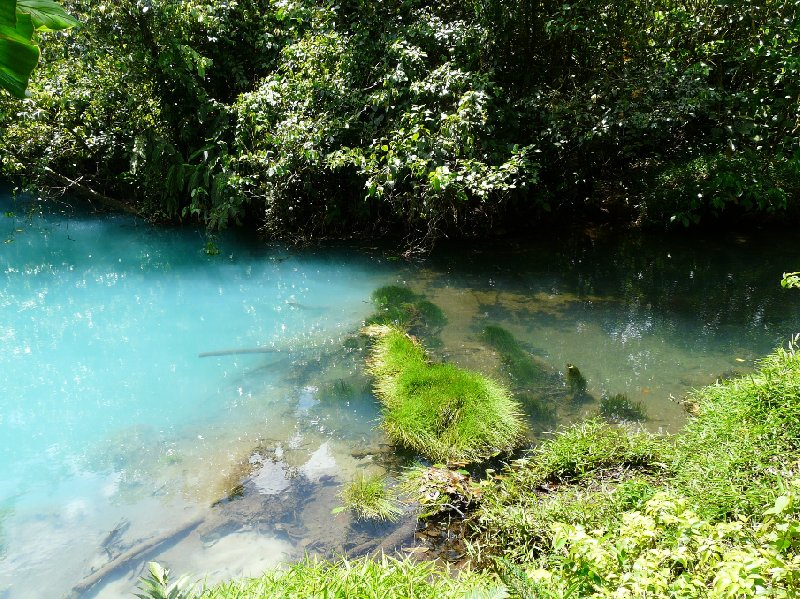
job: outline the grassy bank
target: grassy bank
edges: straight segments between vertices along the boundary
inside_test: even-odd
[[[470,554],[480,573],[466,573],[460,578],[426,563],[418,564],[390,559],[298,564],[255,580],[233,582],[203,591],[202,597],[423,597],[430,596],[453,597],[795,597],[800,592],[800,356],[793,347],[770,354],[753,374],[700,389],[687,398],[687,407],[694,418],[677,437],[667,437],[615,427],[597,419],[560,430],[525,458],[510,465],[485,487],[477,508],[468,514]],[[402,346],[418,362],[425,363],[420,347],[403,342]]]

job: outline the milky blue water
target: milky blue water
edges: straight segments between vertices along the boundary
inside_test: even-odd
[[[407,285],[441,306],[447,318],[435,355],[509,381],[495,352],[480,343],[480,331],[488,324],[505,326],[528,351],[557,371],[574,362],[588,379],[591,403],[557,407],[558,421],[566,422],[596,413],[600,396],[624,392],[647,408],[647,428],[676,432],[686,419],[678,401],[690,388],[714,382],[719,376],[752,370],[755,360],[800,330],[800,293],[779,289],[781,272],[800,268],[800,249],[780,235],[730,235],[712,238],[580,235],[495,246],[444,247],[419,265],[393,260],[382,249],[331,247],[293,249],[231,234],[213,240],[219,254],[207,255],[205,234],[195,230],[152,227],[131,217],[92,214],[64,204],[39,205],[0,194],[0,599],[65,596],[110,563],[122,560],[121,567],[75,597],[128,597],[148,559],[158,559],[177,572],[215,579],[250,574],[310,551],[345,550],[362,531],[344,514],[332,518],[340,485],[359,471],[391,471],[392,452],[378,428],[380,412],[361,369],[364,348],[348,341],[372,311],[371,291],[385,284]],[[130,561],[125,555],[160,535],[174,540]],[[223,501],[244,480],[244,499]],[[556,424],[531,422],[536,431]],[[194,521],[203,524],[175,535]]]
[[[370,309],[370,292],[388,279],[386,270],[358,256],[338,252],[290,251],[281,247],[219,239],[220,255],[206,255],[203,236],[192,230],[156,229],[127,217],[100,217],[65,208],[66,214],[26,214],[33,206],[4,197],[0,201],[0,397],[0,516],[5,515],[4,557],[0,564],[0,596],[18,596],[21,580],[55,566],[59,553],[82,552],[97,540],[73,538],[88,531],[96,514],[100,530],[111,529],[120,515],[113,505],[153,497],[163,480],[172,483],[162,494],[176,493],[175,475],[157,472],[158,466],[203,461],[220,472],[226,467],[213,465],[221,446],[231,446],[226,436],[269,432],[274,412],[265,411],[265,404],[297,404],[296,392],[281,382],[293,358],[305,351],[341,343],[341,337],[357,329]],[[277,350],[273,353],[202,357],[200,353],[243,348]],[[32,539],[21,536],[25,526],[51,538]],[[201,495],[210,476],[187,493]],[[286,368],[268,368],[284,359]]]

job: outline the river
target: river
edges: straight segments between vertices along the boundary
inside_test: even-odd
[[[212,239],[191,228],[157,228],[128,216],[91,214],[68,204],[0,197],[0,599],[76,596],[117,598],[133,590],[149,559],[157,559],[175,571],[211,581],[252,574],[308,552],[329,555],[357,549],[390,529],[357,524],[345,513],[332,516],[341,484],[360,471],[397,473],[408,456],[397,456],[379,429],[380,411],[362,369],[365,351],[357,330],[372,312],[371,293],[383,285],[406,285],[442,308],[447,319],[432,354],[507,381],[503,364],[479,336],[485,325],[499,325],[513,334],[529,354],[557,372],[574,363],[587,379],[590,401],[556,406],[551,418],[531,420],[531,442],[556,426],[597,413],[600,398],[621,393],[644,407],[648,418],[635,426],[676,433],[686,419],[680,401],[690,388],[753,369],[754,361],[800,330],[800,293],[780,289],[780,275],[800,266],[800,249],[777,234],[729,234],[702,238],[591,231],[512,242],[441,246],[424,262],[401,261],[389,246],[342,244],[297,249],[231,233]]]

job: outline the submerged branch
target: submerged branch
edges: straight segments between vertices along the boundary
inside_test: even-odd
[[[87,576],[74,587],[68,597],[73,598],[81,597],[105,578],[127,566],[136,560],[142,559],[148,554],[166,544],[177,541],[187,535],[203,522],[203,518],[196,518],[176,528],[146,540],[126,552],[119,555]]]
[[[65,190],[87,199],[91,202],[94,201],[107,208],[126,213],[139,216],[138,210],[132,206],[124,202],[104,195],[86,186],[79,182],[54,171],[49,167],[44,167],[44,170],[48,176],[63,185]]]

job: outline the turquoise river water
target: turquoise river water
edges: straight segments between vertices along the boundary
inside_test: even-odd
[[[346,514],[331,516],[340,486],[360,470],[396,472],[398,459],[378,428],[379,410],[363,374],[363,345],[352,339],[373,308],[370,293],[382,285],[407,285],[441,307],[449,320],[440,333],[436,356],[504,378],[503,365],[477,334],[487,324],[499,324],[513,333],[530,353],[559,371],[574,362],[586,376],[592,398],[623,392],[646,408],[648,429],[676,432],[685,420],[679,401],[689,389],[753,367],[754,361],[800,329],[800,293],[779,289],[780,273],[800,267],[800,249],[778,235],[728,236],[705,240],[628,235],[618,238],[586,233],[494,247],[446,247],[419,264],[400,261],[380,248],[331,246],[299,250],[236,237],[218,238],[219,255],[206,255],[204,234],[192,230],[154,228],[127,216],[92,216],[63,204],[50,209],[4,195],[0,203],[0,597],[121,597],[131,593],[148,560],[157,559],[175,571],[213,580],[256,573],[309,552],[329,555],[353,550],[386,531],[354,524]],[[596,401],[558,408],[556,421],[532,422],[533,435],[597,411]]]

